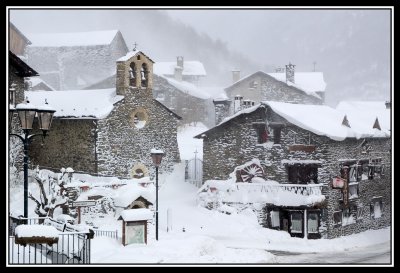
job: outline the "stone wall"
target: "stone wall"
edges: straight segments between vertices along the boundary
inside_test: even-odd
[[[288,183],[288,174],[281,160],[317,160],[321,162],[321,166],[318,170],[318,182],[325,185],[323,192],[326,197],[326,216],[322,225],[328,238],[359,232],[372,228],[381,228],[391,225],[391,161],[389,152],[391,148],[390,139],[367,139],[368,143],[372,149],[369,154],[364,154],[360,146],[364,139],[347,139],[343,141],[335,141],[323,136],[317,135],[293,125],[271,111],[265,111],[265,107],[261,107],[249,115],[242,115],[219,127],[214,129],[213,133],[207,134],[203,141],[204,180],[218,179],[225,180],[235,167],[257,157],[264,166],[265,172],[265,178],[275,180],[281,183]],[[381,177],[376,177],[372,180],[363,180],[359,182],[359,197],[350,203],[359,206],[369,207],[373,197],[382,196],[383,206],[383,216],[377,219],[372,219],[367,208],[363,213],[363,219],[355,223],[346,226],[334,227],[333,220],[333,212],[343,208],[341,190],[331,188],[331,178],[340,175],[339,159],[367,159],[381,156],[386,167],[385,176]],[[276,122],[282,122],[284,126],[281,131],[281,139],[280,144],[273,144],[272,140],[264,144],[257,144],[257,132],[251,122],[266,120]],[[315,151],[289,151],[289,146],[294,144],[315,145]]]
[[[141,88],[128,88],[125,92],[125,98],[116,104],[114,109],[107,118],[98,121],[98,143],[97,148],[99,173],[107,175],[115,175],[123,177],[131,177],[133,169],[140,164],[144,164],[148,172],[153,176],[155,169],[150,154],[152,148],[162,149],[165,154],[160,167],[160,172],[167,171],[171,171],[174,163],[180,161],[179,151],[177,141],[177,117],[152,98],[152,90]],[[145,125],[141,128],[136,127],[133,121],[133,115],[139,111],[145,113]]]
[[[23,102],[24,100],[24,95],[25,85],[24,78],[17,76],[16,72],[17,72],[15,68],[11,66],[9,68],[9,84],[8,88],[10,89],[13,87],[15,90],[15,105],[16,105]]]
[[[96,157],[95,152],[96,140],[96,120],[90,119],[54,119],[51,127],[46,138],[45,138],[43,142],[41,137],[34,138],[30,146],[29,151],[32,166],[38,165],[43,168],[49,167],[59,169],[62,167],[71,167],[76,171],[80,171],[94,174],[97,172],[96,167]]]
[[[210,101],[186,94],[172,85],[168,83],[168,81],[160,76],[154,75],[153,84],[154,85],[153,92],[153,97],[162,103],[177,114],[182,117],[181,124],[185,124],[193,122],[200,121],[209,126],[214,122],[209,120],[209,115],[208,113]]]

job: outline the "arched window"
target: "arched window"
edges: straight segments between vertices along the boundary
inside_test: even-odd
[[[143,63],[145,64],[142,64],[141,71],[141,87],[147,87],[148,85],[148,69],[147,64]]]
[[[132,86],[136,86],[136,67],[134,62],[133,61],[130,65],[129,72],[129,85]]]

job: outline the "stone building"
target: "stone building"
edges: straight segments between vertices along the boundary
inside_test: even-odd
[[[44,167],[60,168],[64,166],[70,166],[76,171],[98,174],[140,178],[154,172],[150,152],[152,148],[161,149],[166,152],[159,170],[164,171],[171,170],[174,163],[180,161],[177,140],[177,123],[180,117],[153,98],[152,90],[153,86],[153,61],[140,51],[132,51],[117,60],[116,67],[117,74],[116,87],[111,89],[43,92],[38,91],[26,92],[32,102],[41,101],[46,98],[50,105],[57,110],[49,135],[44,142],[33,140],[31,147],[31,155],[32,163]]]
[[[224,204],[237,207],[249,205],[259,212],[259,220],[266,227],[287,231],[293,236],[313,238],[331,238],[367,230],[391,226],[391,159],[390,110],[386,108],[384,102],[375,103],[363,108],[357,107],[353,104],[343,103],[336,109],[321,105],[310,105],[275,102],[262,102],[262,103],[242,110],[216,126],[195,137],[203,139],[203,178],[206,182],[203,187],[204,195],[218,193]]]
[[[28,35],[32,43],[27,48],[26,52],[28,64],[34,67],[40,74],[42,79],[56,90],[78,90],[97,82],[115,73],[114,66],[116,60],[127,53],[128,49],[121,33],[117,30],[110,30],[108,31],[76,32],[77,33],[57,33],[35,34]]]
[[[240,102],[237,100],[246,100],[250,102],[258,103],[262,101],[277,101],[291,103],[314,104],[323,104],[325,95],[326,84],[323,78],[323,72],[295,72],[295,66],[289,63],[286,67],[285,72],[266,73],[261,70],[240,79],[240,71],[236,70],[232,71],[233,80],[233,84],[224,89],[228,99],[224,102],[220,100],[215,103],[216,111],[216,122],[218,124],[222,120],[240,110]],[[222,114],[228,112],[228,116]],[[231,101],[227,104],[226,101]],[[224,109],[228,107],[229,110]]]

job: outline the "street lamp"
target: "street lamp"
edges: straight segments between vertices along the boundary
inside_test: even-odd
[[[160,166],[164,152],[161,150],[156,149],[152,149],[151,152],[151,156],[154,164],[156,168],[156,240],[158,240],[158,167]]]
[[[10,134],[10,136],[15,136],[19,138],[23,143],[24,147],[24,218],[28,218],[28,159],[28,151],[30,140],[31,139],[36,136],[43,136],[43,139],[46,135],[48,130],[50,129],[51,123],[55,110],[48,106],[47,100],[43,106],[37,108],[32,104],[27,101],[17,105],[13,112],[17,112],[20,122],[21,128],[23,131],[23,135],[15,134]],[[29,135],[30,130],[32,130],[33,122],[36,115],[37,115],[39,123],[39,127],[42,131],[42,134],[33,134]]]

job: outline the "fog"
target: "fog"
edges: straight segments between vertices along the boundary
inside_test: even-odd
[[[207,78],[208,84],[226,86],[231,83],[230,69],[237,68],[242,71],[242,76],[261,70],[272,73],[275,68],[282,67],[290,62],[296,65],[296,71],[322,71],[327,85],[326,102],[334,106],[339,100],[388,100],[390,96],[390,66],[391,62],[390,47],[390,10],[215,10],[31,10],[11,9],[10,19],[28,38],[31,33],[88,31],[93,30],[120,29],[130,50],[135,42],[139,44],[138,49],[143,51],[155,61],[173,61],[178,56],[184,56],[186,60],[198,60],[204,63],[208,74]]]

